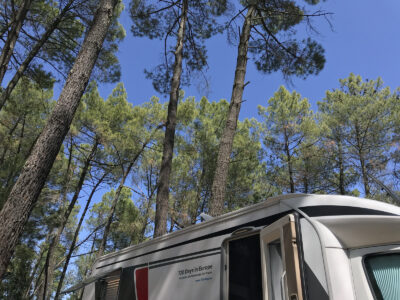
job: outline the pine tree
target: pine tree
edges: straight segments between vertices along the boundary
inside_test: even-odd
[[[295,181],[299,171],[296,167],[301,156],[301,152],[302,148],[309,146],[306,141],[315,134],[317,127],[314,118],[313,113],[310,109],[310,104],[306,98],[302,99],[300,94],[295,91],[291,93],[282,86],[275,92],[273,97],[269,99],[267,108],[259,106],[259,113],[263,119],[264,138],[264,142],[267,148],[267,152],[271,157],[271,165],[275,165],[276,170],[279,175],[278,179],[288,192],[293,193],[298,190],[299,183]]]
[[[324,101],[319,103],[322,112],[331,114],[331,118],[337,119],[328,124],[332,124],[331,130],[336,136],[331,140],[345,150],[338,152],[338,159],[343,156],[345,162],[351,166],[360,175],[361,183],[364,189],[364,195],[369,198],[372,193],[372,186],[376,185],[376,180],[374,180],[380,173],[386,169],[389,158],[389,152],[394,124],[390,114],[395,108],[395,98],[388,87],[385,88],[381,79],[363,81],[361,77],[352,74],[347,78],[340,80],[340,89],[327,92]]]
[[[237,17],[245,15],[239,39],[237,61],[230,105],[218,152],[217,165],[213,180],[212,197],[210,203],[210,213],[215,216],[222,213],[224,209],[225,193],[231,152],[241,106],[243,93],[245,86],[245,78],[249,48],[254,57],[256,66],[261,72],[268,73],[280,70],[284,77],[297,76],[304,78],[311,74],[317,74],[323,68],[325,61],[323,48],[318,44],[310,39],[298,41],[291,30],[294,26],[311,18],[322,14],[318,12],[311,14],[307,13],[305,9],[300,7],[295,1],[254,1],[242,1],[243,9],[228,23],[232,25]],[[305,1],[310,4],[316,4],[320,1]]]
[[[24,1],[20,6],[22,23],[15,21],[13,27],[22,26],[20,35],[12,34],[16,31],[10,30],[7,35],[7,40],[3,46],[3,52],[0,58],[0,84],[7,69],[16,70],[0,95],[0,111],[4,107],[12,92],[22,76],[27,76],[44,88],[51,86],[54,81],[54,77],[61,75],[61,79],[65,79],[75,60],[78,50],[84,41],[85,27],[91,27],[91,20],[86,16],[94,15],[98,1],[67,0],[66,2],[56,3],[45,1]],[[114,82],[120,78],[120,67],[115,55],[118,48],[117,43],[123,38],[125,33],[122,27],[117,21],[117,17],[121,11],[122,7],[118,7],[94,68],[93,76],[102,81],[109,81]],[[4,5],[14,7],[14,1],[5,1]],[[8,19],[7,10],[0,16],[0,18]],[[7,47],[15,42],[23,47]],[[11,38],[12,42],[8,43]]]
[[[37,200],[57,154],[66,135],[81,97],[88,82],[91,73],[113,17],[113,12],[118,1],[102,0],[80,51],[71,70],[59,99],[43,131],[39,137],[21,173],[0,213],[0,279],[4,273],[26,222]]]
[[[165,47],[165,63],[160,65],[152,72],[146,72],[148,77],[153,79],[153,84],[156,90],[169,94],[168,112],[165,129],[165,136],[163,146],[163,153],[157,191],[154,237],[160,236],[166,233],[167,218],[168,212],[169,190],[175,136],[176,120],[180,86],[185,83],[182,79],[183,66],[184,60],[186,68],[189,72],[184,78],[188,79],[191,71],[201,71],[206,64],[206,55],[203,42],[219,29],[215,22],[214,17],[222,14],[226,8],[226,1],[197,1],[181,0],[159,8],[151,1],[132,1],[131,6],[131,14],[134,25],[131,30],[135,36],[147,36],[151,38],[164,38],[166,47],[169,35],[176,34],[176,43],[174,50],[173,67],[171,68],[170,58]]]

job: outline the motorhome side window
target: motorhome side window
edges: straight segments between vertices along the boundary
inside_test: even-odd
[[[229,288],[228,286],[229,294],[229,300],[262,300],[262,291],[260,247],[260,243],[259,234],[229,241],[229,260],[228,264],[229,272]]]
[[[367,257],[364,260],[366,271],[374,293],[376,298],[379,300],[383,300],[400,299],[400,252],[395,254],[391,254],[375,255]]]
[[[117,270],[117,271],[111,273],[97,281],[95,285],[95,298],[96,300],[100,300],[117,299],[118,295],[119,287],[120,280],[121,270]]]
[[[115,271],[96,281],[95,286],[95,300],[123,300],[127,299],[132,300],[136,300],[134,287],[134,267],[127,267],[120,270]]]
[[[346,196],[326,195],[307,195],[298,194],[279,196],[260,203],[212,218],[204,214],[205,221],[138,245],[134,245],[115,253],[110,253],[98,258],[94,264],[91,276],[63,291],[62,294],[77,293],[84,288],[82,300],[329,300],[400,300],[400,208],[386,203]]]

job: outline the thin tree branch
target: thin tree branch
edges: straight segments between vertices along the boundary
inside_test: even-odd
[[[146,14],[136,15],[132,15],[132,19],[133,18],[141,17],[141,18],[145,17],[149,17],[150,15],[158,13],[168,9],[178,4],[181,0],[176,0],[178,1],[173,2],[165,7],[159,9],[154,11],[152,11]]]
[[[262,16],[259,10],[257,8],[257,11],[259,14],[261,18],[261,22],[265,31],[269,34],[268,35],[272,37],[272,38],[280,47],[294,58],[299,59],[299,57],[295,54],[290,51],[289,50],[287,47],[282,44],[279,40],[268,28],[265,22],[264,18],[262,18]]]

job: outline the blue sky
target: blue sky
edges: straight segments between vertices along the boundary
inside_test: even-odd
[[[244,92],[242,109],[239,119],[257,117],[257,105],[267,105],[268,100],[282,83],[290,90],[294,89],[309,99],[315,110],[317,101],[322,100],[326,91],[339,87],[338,79],[347,77],[351,72],[360,75],[365,79],[375,79],[379,76],[383,78],[385,85],[389,86],[394,89],[400,86],[400,36],[398,32],[400,28],[400,0],[383,0],[379,1],[365,0],[350,0],[346,1],[328,0],[317,7],[334,14],[331,19],[333,31],[324,19],[316,19],[314,25],[321,34],[312,36],[325,47],[327,63],[319,75],[309,77],[305,80],[293,78],[293,86],[287,86],[280,73],[264,75],[256,70],[251,60],[249,61],[246,81],[250,81]],[[164,102],[168,99],[155,92],[150,81],[145,78],[143,70],[154,66],[160,62],[162,49],[162,42],[143,38],[134,38],[130,31],[131,21],[126,10],[121,17],[121,21],[127,32],[125,40],[121,43],[118,55],[122,68],[122,75],[121,80],[127,89],[129,101],[136,105],[149,100],[154,95],[161,97]],[[207,44],[209,59],[209,68],[207,74],[210,84],[209,100],[225,99],[230,100],[237,52],[235,46],[229,46],[225,35],[220,35],[210,40]],[[197,89],[195,83],[190,87],[185,89],[186,96],[194,96],[198,99],[205,94]],[[105,98],[109,95],[116,84],[104,84],[99,86],[101,95]],[[102,189],[96,193],[95,202],[100,201],[101,197],[106,191]],[[61,87],[57,85],[55,94],[58,94]],[[86,236],[87,232],[83,231],[82,236]]]
[[[315,19],[314,26],[318,29],[320,34],[311,36],[325,47],[327,61],[324,69],[316,76],[310,76],[305,80],[293,78],[292,86],[286,84],[280,73],[265,75],[256,70],[252,61],[249,61],[246,81],[250,81],[244,92],[244,102],[239,119],[257,117],[257,105],[266,105],[268,100],[282,83],[290,90],[296,89],[303,97],[308,98],[316,110],[315,103],[323,98],[326,90],[338,88],[338,79],[346,77],[352,72],[360,75],[365,79],[375,79],[380,75],[383,79],[385,84],[393,89],[399,87],[400,53],[400,20],[398,16],[400,12],[400,0],[383,0],[379,1],[365,0],[340,1],[336,0],[328,0],[314,7],[333,13],[331,19],[333,30],[323,18]],[[149,100],[152,95],[160,96],[164,101],[168,100],[154,91],[150,80],[146,79],[143,72],[144,68],[150,68],[160,62],[163,47],[160,41],[133,37],[130,31],[131,21],[126,10],[121,17],[121,21],[127,32],[125,40],[121,43],[118,55],[122,68],[122,75],[121,79],[127,90],[129,99],[134,105]],[[228,45],[226,35],[218,35],[207,42],[209,58],[207,75],[209,79],[210,89],[207,97],[211,100],[218,100],[223,98],[230,100],[237,52],[235,46]],[[184,88],[186,96],[195,96],[197,100],[206,93],[197,89],[196,82],[192,86]],[[111,84],[100,85],[101,96],[107,97],[115,85]]]
[[[365,79],[375,79],[380,75],[383,79],[385,84],[393,89],[400,86],[400,35],[396,33],[400,28],[400,0],[383,0],[379,1],[365,0],[353,0],[349,1],[327,0],[316,7],[332,13],[331,22],[333,26],[333,30],[325,20],[321,18],[314,21],[314,26],[318,29],[320,34],[311,36],[325,47],[327,63],[318,76],[310,76],[305,80],[293,78],[292,86],[287,86],[280,73],[264,75],[256,70],[253,62],[249,60],[246,80],[251,82],[245,89],[243,99],[247,101],[243,103],[239,119],[257,117],[257,105],[267,105],[268,100],[282,83],[290,90],[296,89],[303,97],[307,97],[316,110],[316,102],[323,99],[325,91],[339,86],[338,79],[347,77],[351,72],[361,75]],[[122,75],[121,80],[124,84],[128,94],[129,101],[135,105],[147,101],[154,95],[159,96],[164,101],[168,100],[165,96],[159,95],[153,88],[150,80],[145,79],[143,70],[157,65],[162,57],[163,44],[159,41],[133,37],[130,31],[131,21],[126,10],[122,15],[120,20],[127,32],[125,40],[121,43],[118,55],[122,69]],[[236,47],[228,44],[225,35],[220,35],[211,39],[207,44],[209,59],[209,68],[207,74],[209,78],[210,90],[207,96],[211,100],[225,99],[230,100],[237,52]],[[198,90],[195,82],[192,86],[184,88],[186,96],[194,96],[199,100],[205,93]],[[101,84],[99,87],[101,95],[106,98],[117,84]],[[95,202],[99,201],[106,190],[103,189],[96,193]],[[55,94],[59,93],[61,86],[57,86]]]

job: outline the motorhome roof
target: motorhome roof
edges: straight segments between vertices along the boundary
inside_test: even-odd
[[[269,198],[262,202],[230,212],[201,223],[196,224],[137,245],[130,246],[115,253],[111,253],[101,257],[98,261],[106,260],[116,255],[128,252],[171,240],[192,232],[198,231],[201,237],[204,233],[199,232],[203,229],[218,225],[225,224],[235,218],[242,216],[251,215],[262,210],[275,207],[275,214],[281,213],[287,211],[299,210],[303,213],[311,217],[325,215],[348,215],[367,214],[400,216],[400,208],[383,202],[347,196],[335,195],[303,194],[287,194]],[[171,241],[171,245],[176,243]]]

